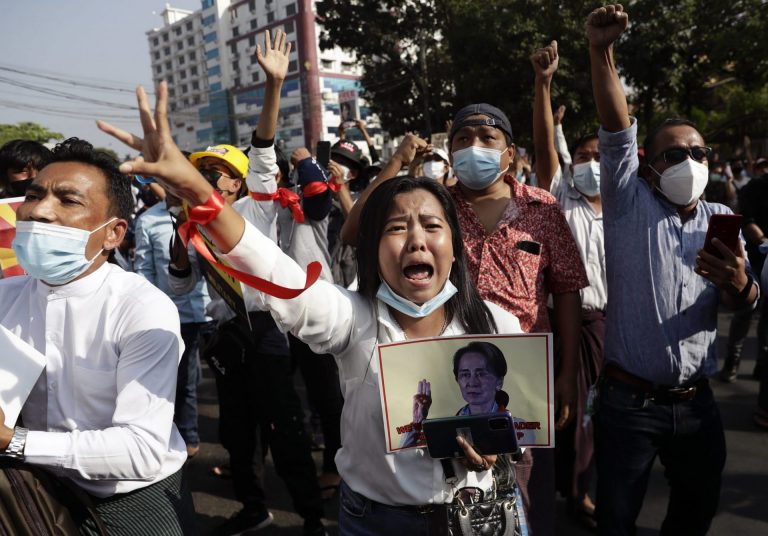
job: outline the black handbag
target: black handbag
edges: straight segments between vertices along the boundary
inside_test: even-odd
[[[447,512],[448,534],[452,536],[521,536],[521,520],[518,511],[523,506],[517,504],[518,495],[512,487],[505,493],[501,493],[496,487],[496,480],[494,477],[494,497],[474,502],[459,491],[455,494],[453,502],[447,505]],[[441,460],[446,477],[446,482],[453,485],[457,481],[451,460]],[[517,486],[513,481],[510,486]]]

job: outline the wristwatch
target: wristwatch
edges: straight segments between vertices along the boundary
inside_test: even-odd
[[[18,459],[24,459],[24,451],[28,430],[27,428],[15,427],[13,435],[9,444],[5,450],[4,455]]]

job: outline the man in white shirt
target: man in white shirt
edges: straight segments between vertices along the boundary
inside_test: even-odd
[[[182,350],[178,312],[170,299],[144,279],[107,262],[108,254],[122,241],[133,206],[128,179],[118,171],[116,162],[84,141],[72,138],[55,147],[52,160],[30,184],[25,201],[18,209],[17,233],[13,247],[21,266],[29,275],[0,280],[1,325],[45,356],[46,365],[21,411],[22,425],[12,428],[0,425],[0,447],[5,454],[45,468],[79,486],[93,497],[95,506],[110,534],[195,534],[192,498],[182,479],[181,468],[186,458],[186,447],[173,422],[176,373]],[[0,423],[5,419],[0,407]]]

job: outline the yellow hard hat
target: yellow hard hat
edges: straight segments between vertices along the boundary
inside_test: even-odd
[[[242,179],[246,177],[248,166],[248,157],[238,148],[231,145],[221,144],[222,145],[209,146],[204,150],[190,154],[189,159],[191,163],[197,167],[198,160],[208,157],[219,159],[239,174]]]

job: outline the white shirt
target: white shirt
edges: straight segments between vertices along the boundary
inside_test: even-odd
[[[106,263],[92,274],[66,285],[53,287],[25,275],[0,280],[0,324],[45,355],[47,364],[22,409],[23,424],[30,429],[25,448],[26,462],[51,468],[55,473],[68,477],[91,494],[104,497],[145,487],[178,471],[186,459],[185,445],[173,422],[175,391],[178,364],[183,350],[178,313],[172,301],[140,276]]]
[[[580,290],[582,309],[592,311],[605,310],[607,303],[607,282],[603,225],[603,213],[597,213],[587,199],[572,185],[562,180],[561,168],[559,167],[552,180],[549,191],[555,196],[562,208],[580,253],[590,285]]]
[[[339,473],[352,489],[375,501],[392,505],[417,505],[450,502],[452,495],[439,460],[433,460],[423,448],[406,450],[390,454],[386,453],[383,420],[378,384],[379,368],[373,356],[376,344],[406,340],[403,331],[392,318],[386,305],[379,301],[373,304],[361,295],[320,279],[296,299],[283,300],[259,294],[282,331],[289,331],[305,342],[318,354],[331,353],[336,357],[344,403],[341,421],[342,448],[337,452],[336,461]],[[296,288],[303,286],[306,276],[303,270],[273,242],[246,222],[246,229],[238,245],[223,257],[239,269],[284,286]],[[520,323],[515,316],[488,302],[500,333],[521,333]],[[460,481],[457,487],[476,486],[486,489],[492,488],[491,472],[469,473],[457,466]],[[456,319],[443,332],[447,336],[465,333],[462,327]]]

